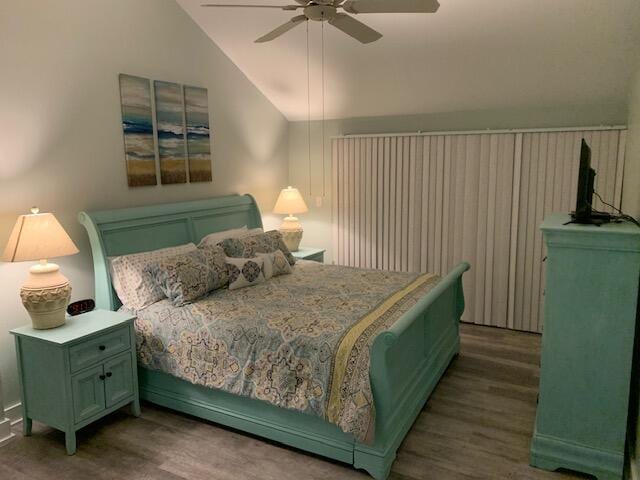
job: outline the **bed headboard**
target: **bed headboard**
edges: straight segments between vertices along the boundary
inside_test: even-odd
[[[104,309],[117,310],[121,304],[112,286],[108,264],[108,257],[153,250],[193,242],[197,244],[203,237],[210,233],[240,227],[246,225],[250,228],[262,228],[261,214],[252,195],[232,195],[198,201],[175,203],[97,212],[81,212],[78,216],[79,221],[87,230],[92,252],[94,268],[96,307]]]

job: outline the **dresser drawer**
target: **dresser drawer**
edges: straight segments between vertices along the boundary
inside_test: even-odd
[[[71,372],[75,372],[92,365],[100,362],[116,354],[124,351],[130,348],[130,331],[128,327],[124,327],[109,333],[101,335],[86,341],[81,344],[73,346],[69,349]]]

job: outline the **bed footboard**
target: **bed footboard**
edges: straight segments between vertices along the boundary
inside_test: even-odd
[[[389,329],[379,334],[371,348],[371,358],[370,375],[376,411],[375,443],[371,445],[355,442],[354,467],[366,470],[376,479],[386,479],[396,455],[396,451],[450,362],[459,350],[459,321],[464,309],[464,301],[461,275],[471,267],[467,262],[459,264],[440,281],[438,285],[405,314]]]

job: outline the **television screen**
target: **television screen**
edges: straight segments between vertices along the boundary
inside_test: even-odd
[[[595,172],[591,167],[591,150],[586,141],[582,138],[580,157],[580,163],[578,177],[578,183],[576,205],[574,217],[574,222],[579,223],[591,223],[592,213],[592,206],[594,186]]]

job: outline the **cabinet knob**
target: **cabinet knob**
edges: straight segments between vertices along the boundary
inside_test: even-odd
[[[105,378],[105,375],[100,374],[102,375],[99,376],[100,380],[105,380],[106,376]]]
[[[102,345],[100,345],[99,348],[99,350],[104,351],[106,348],[106,346]]]
[[[106,374],[106,378],[107,376],[108,378],[112,376],[112,372],[107,372]]]

